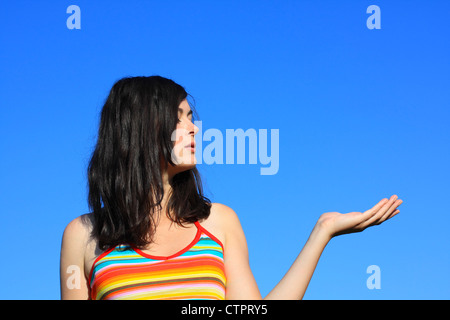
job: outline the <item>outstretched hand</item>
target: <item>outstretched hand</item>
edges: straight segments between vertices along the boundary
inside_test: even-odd
[[[318,222],[322,228],[326,230],[330,237],[351,233],[360,232],[371,226],[380,224],[396,215],[401,211],[396,208],[404,202],[394,195],[389,199],[383,199],[370,209],[364,212],[351,212],[344,214],[337,212],[328,212],[321,215]]]

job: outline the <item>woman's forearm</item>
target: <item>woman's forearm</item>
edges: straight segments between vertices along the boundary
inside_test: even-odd
[[[302,250],[288,271],[278,284],[275,287],[264,299],[271,300],[298,300],[302,299],[305,293],[321,255],[324,249],[331,238],[328,232],[318,223],[314,228]]]
[[[389,199],[385,198],[380,201],[374,206],[364,212],[351,212],[344,214],[337,212],[328,212],[321,215],[308,240],[304,247],[286,274],[273,290],[264,299],[284,299],[282,300],[302,299],[311,279],[320,257],[324,249],[331,238],[338,235],[359,232],[371,226],[380,224],[399,213],[398,207],[403,201],[398,199],[397,195],[393,195]]]

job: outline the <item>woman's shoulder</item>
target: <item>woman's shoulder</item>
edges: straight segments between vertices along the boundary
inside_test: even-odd
[[[63,238],[70,238],[70,239],[74,238],[79,241],[84,239],[86,243],[89,239],[92,230],[93,222],[93,218],[92,213],[87,213],[77,217],[68,223],[65,229],[64,228],[64,233]]]
[[[93,217],[92,213],[88,213],[79,216],[69,222],[65,228],[63,233],[62,242],[62,246],[70,251],[76,252],[80,255],[84,255],[89,251],[93,251],[88,249],[92,247],[96,247],[95,240],[91,237],[93,225]]]
[[[209,217],[205,220],[205,222],[218,225],[225,226],[231,224],[237,219],[237,215],[235,211],[230,207],[224,204],[220,203],[211,203],[210,213]]]
[[[76,241],[79,243],[86,243],[89,239],[92,228],[92,214],[88,213],[77,217],[69,222],[67,226],[65,227],[63,235],[63,240]]]
[[[211,206],[211,211],[210,215],[211,215],[213,219],[218,220],[222,223],[232,223],[238,218],[236,212],[230,207],[224,204],[220,203],[212,203]]]
[[[210,214],[207,219],[200,221],[200,225],[210,232],[216,237],[226,246],[226,235],[234,228],[239,224],[239,220],[235,211],[227,205],[219,203],[211,203]]]
[[[98,248],[97,241],[92,237],[93,221],[93,213],[88,213],[77,217],[68,223],[64,231],[62,242],[62,254],[77,259],[78,263],[76,264],[84,265],[86,275],[88,275],[90,270],[91,264],[100,253],[102,251]]]

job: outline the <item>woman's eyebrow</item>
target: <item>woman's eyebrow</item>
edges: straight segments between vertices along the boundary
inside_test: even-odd
[[[192,115],[193,112],[191,108],[187,114],[187,116]],[[178,108],[178,112],[182,114],[183,114],[183,109],[182,108]]]

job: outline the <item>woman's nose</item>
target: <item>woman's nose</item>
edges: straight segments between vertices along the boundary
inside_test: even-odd
[[[193,125],[193,134],[196,135],[198,133],[199,129],[194,123]]]

